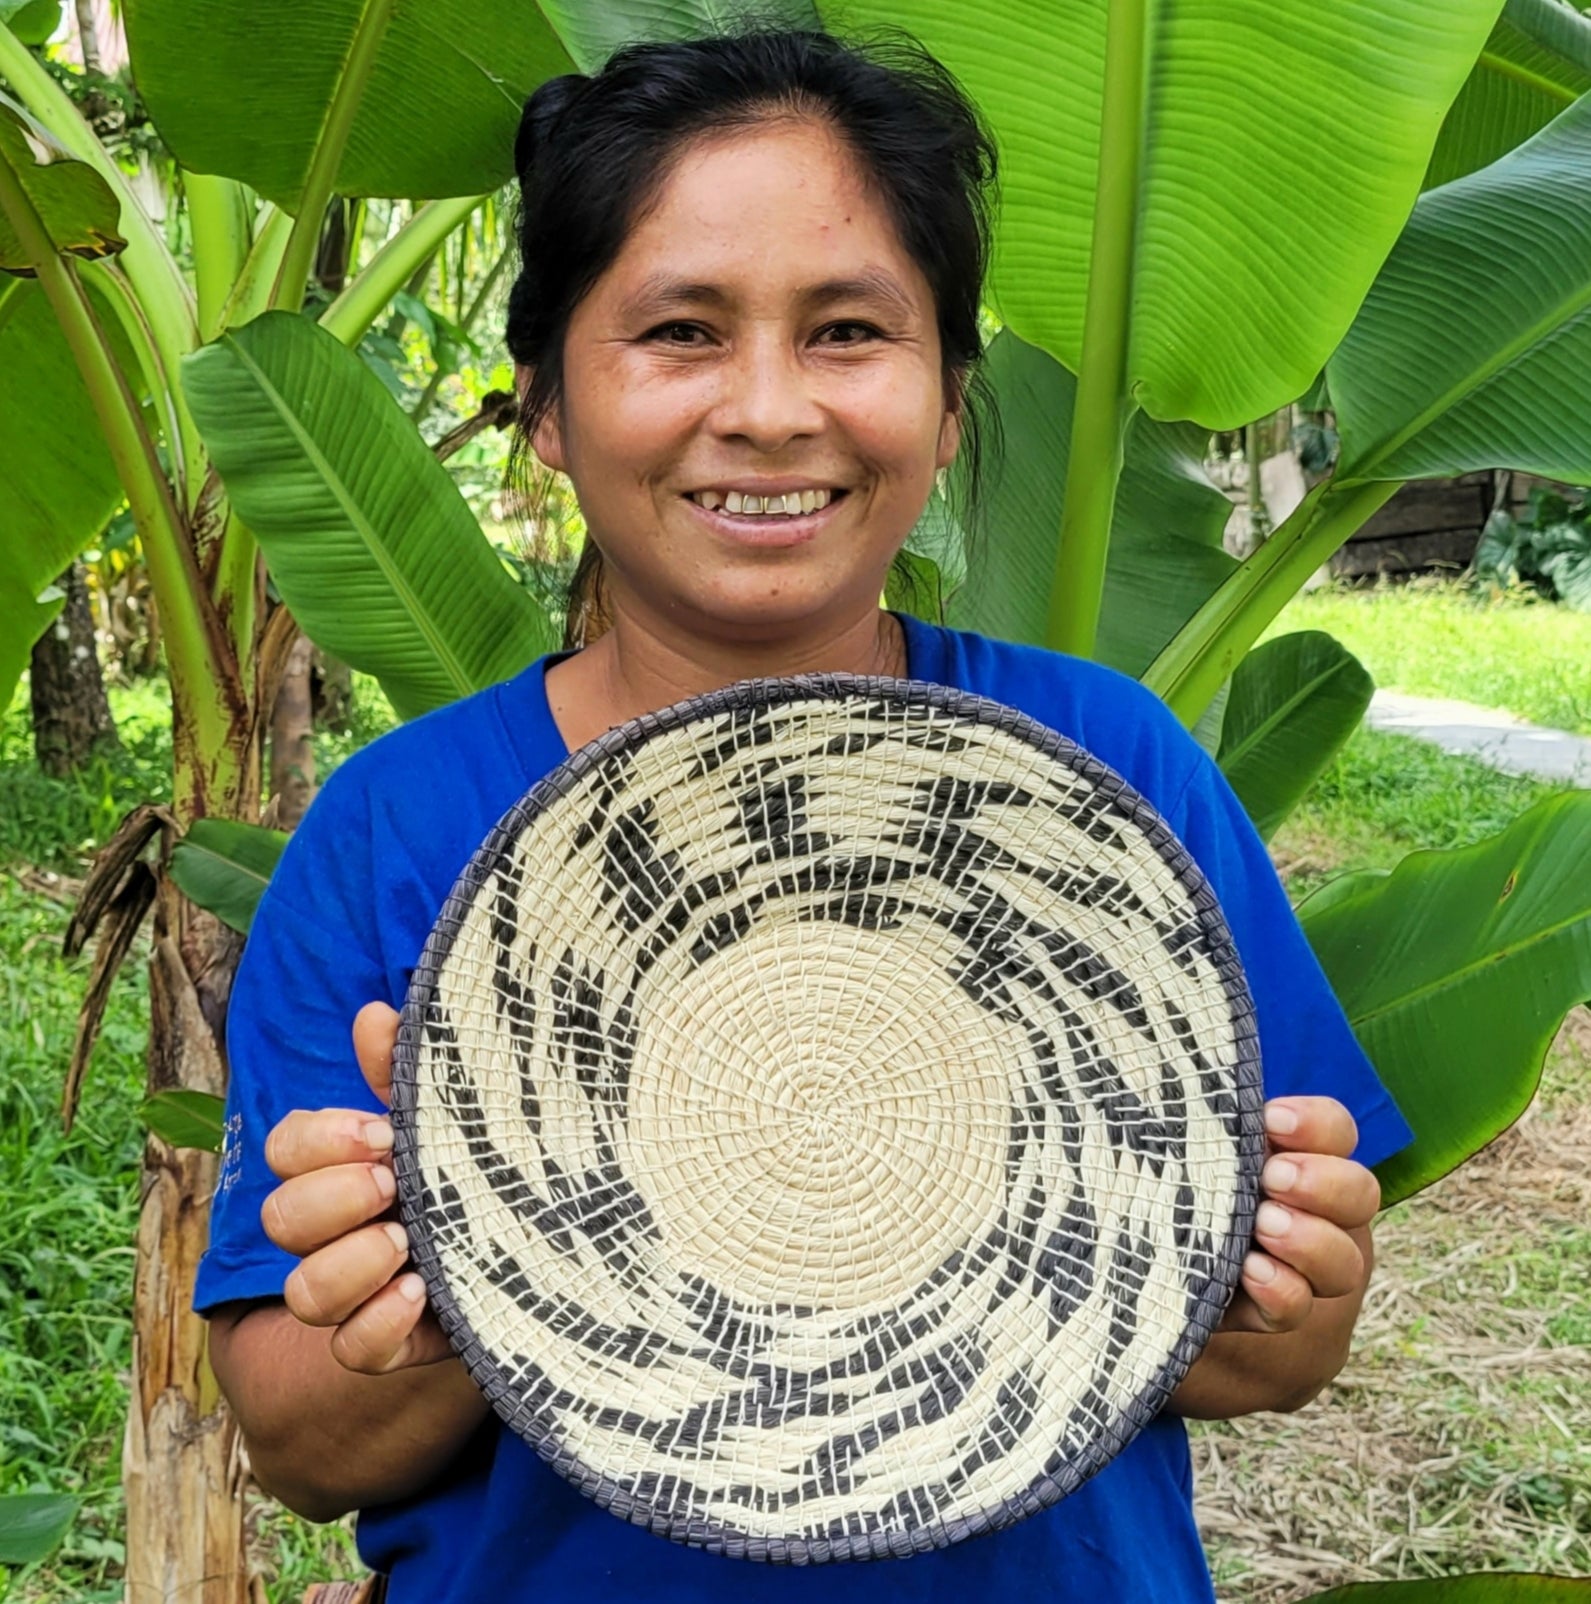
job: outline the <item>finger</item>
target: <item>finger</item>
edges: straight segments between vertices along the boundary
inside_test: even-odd
[[[417,1274],[409,1271],[378,1291],[334,1332],[330,1345],[333,1355],[347,1368],[365,1374],[383,1374],[405,1367],[435,1363],[452,1357],[451,1345],[425,1300],[423,1284]]]
[[[391,1122],[387,1117],[350,1109],[295,1110],[283,1118],[266,1137],[264,1155],[269,1168],[282,1181],[341,1164],[374,1163],[390,1164],[392,1141]]]
[[[399,1014],[384,1002],[371,1002],[361,1007],[353,1023],[353,1040],[357,1060],[367,1082],[383,1103],[390,1107],[391,1093],[392,1058],[396,1043],[400,1018]]]
[[[1229,1306],[1219,1328],[1223,1331],[1243,1331],[1273,1334],[1296,1330],[1307,1321],[1313,1308],[1314,1298],[1308,1282],[1295,1270],[1263,1253],[1251,1252],[1245,1259],[1239,1291]]]
[[[268,1237],[279,1247],[304,1258],[390,1208],[397,1190],[392,1169],[381,1165],[355,1164],[335,1166],[287,1180],[267,1196],[261,1208],[260,1219]]]
[[[1365,1274],[1364,1258],[1357,1244],[1345,1231],[1328,1221],[1287,1208],[1269,1199],[1259,1207],[1254,1238],[1266,1255],[1300,1274],[1317,1298],[1341,1297],[1362,1290]]]
[[[1337,1100],[1329,1097],[1292,1096],[1267,1102],[1264,1113],[1266,1131],[1273,1148],[1350,1157],[1358,1143],[1357,1126],[1350,1112]]]
[[[1370,1170],[1351,1160],[1320,1153],[1277,1153],[1268,1160],[1261,1175],[1265,1194],[1288,1206],[1319,1217],[1343,1229],[1353,1229],[1370,1224],[1379,1208],[1381,1192],[1378,1180]]]
[[[284,1298],[290,1310],[301,1322],[314,1326],[339,1325],[397,1274],[408,1257],[407,1235],[397,1222],[388,1221],[351,1231],[301,1260],[284,1283]]]

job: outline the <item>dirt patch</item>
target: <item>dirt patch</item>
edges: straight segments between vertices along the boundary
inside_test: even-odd
[[[1591,1574],[1591,1014],[1580,1008],[1568,1022],[1548,1060],[1543,1095],[1514,1127],[1456,1173],[1382,1215],[1376,1230],[1377,1268],[1358,1328],[1354,1355],[1337,1382],[1310,1407],[1292,1416],[1263,1415],[1191,1428],[1199,1517],[1222,1599],[1251,1604],[1287,1604],[1342,1583],[1498,1568]]]

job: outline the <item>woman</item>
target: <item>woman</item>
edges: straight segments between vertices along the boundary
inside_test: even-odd
[[[973,1599],[1039,1586],[1063,1596],[1172,1603],[1213,1597],[1194,1522],[1184,1416],[1228,1416],[1307,1403],[1342,1365],[1367,1279],[1377,1186],[1368,1169],[1411,1136],[1360,1052],[1298,930],[1261,845],[1217,771],[1159,703],[1135,684],[1098,666],[935,627],[878,609],[887,573],[943,470],[973,439],[990,144],[952,83],[918,55],[864,56],[818,34],[766,34],[625,51],[592,79],[562,78],[536,92],[520,134],[523,269],[511,299],[508,342],[521,370],[524,432],[542,461],[573,479],[591,536],[570,619],[604,624],[594,640],[383,738],[336,772],[293,840],[257,915],[231,1004],[229,1143],[195,1302],[211,1319],[212,1357],[265,1487],[312,1519],[360,1509],[360,1550],[401,1604],[450,1600]],[[1272,1147],[1256,1244],[1225,1322],[1160,1418],[1074,1496],[1011,1529],[908,1561],[807,1571],[739,1564],[666,1543],[613,1519],[561,1481],[498,1421],[447,1346],[394,1220],[386,1104],[396,1013],[429,928],[461,867],[501,813],[570,751],[623,720],[747,677],[827,670],[907,676],[961,687],[1019,706],[1117,768],[1169,818],[1220,896],[1257,1000]]]

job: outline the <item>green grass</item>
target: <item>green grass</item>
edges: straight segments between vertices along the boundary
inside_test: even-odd
[[[110,696],[123,750],[95,760],[84,773],[68,781],[49,779],[34,767],[26,697],[20,692],[0,724],[0,864],[24,862],[60,870],[77,870],[129,809],[143,801],[168,802],[171,788],[170,706],[163,681],[140,681],[130,688],[113,690]]]
[[[1379,686],[1414,694],[1453,698],[1507,711],[1547,726],[1591,735],[1591,616],[1517,594],[1488,599],[1456,582],[1424,582],[1367,589],[1325,587],[1296,597],[1268,633],[1308,629],[1325,630],[1361,659]]]
[[[1296,901],[1338,871],[1391,867],[1410,850],[1462,846],[1500,832],[1536,802],[1563,788],[1547,782],[1498,773],[1471,759],[1449,756],[1425,742],[1361,727],[1350,739],[1304,801],[1277,833],[1272,846]]]
[[[58,1105],[85,965],[58,956],[64,909],[25,890],[0,870],[0,947],[9,957],[0,970],[0,1231],[0,1455],[0,1494],[39,1491],[75,1494],[84,1500],[81,1514],[51,1566],[55,1596],[84,1601],[121,1599],[120,1437],[125,1416],[138,1173],[142,1141],[135,1110],[142,1089],[147,1010],[142,976],[130,968],[117,981],[73,1131],[63,1135]]]

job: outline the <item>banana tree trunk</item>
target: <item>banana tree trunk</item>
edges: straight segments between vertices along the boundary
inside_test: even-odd
[[[135,1274],[132,1381],[122,1463],[127,1516],[126,1604],[248,1604],[261,1590],[251,1587],[244,1532],[244,1491],[248,1469],[239,1428],[218,1389],[207,1355],[205,1323],[190,1310],[198,1262],[206,1245],[209,1205],[217,1181],[218,1157],[200,1150],[172,1147],[151,1132],[145,1146]],[[150,1026],[146,1086],[149,1095],[179,1087],[225,1095],[223,1021],[242,939],[211,915],[195,908],[161,875],[150,958]],[[212,814],[224,817],[256,816],[260,777],[258,733],[247,709],[235,709],[225,750],[206,754],[177,713],[175,810],[184,823]]]

